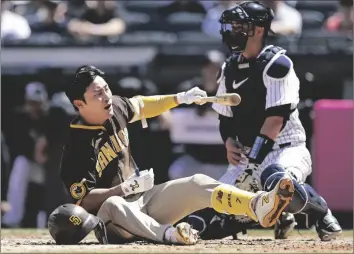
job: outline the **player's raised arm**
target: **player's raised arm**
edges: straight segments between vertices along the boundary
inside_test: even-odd
[[[181,104],[191,104],[196,102],[203,97],[207,97],[207,93],[197,87],[195,87],[187,91],[170,95],[141,96],[137,96],[130,98],[130,102],[131,102],[134,108],[134,117],[129,122],[134,122],[146,118],[151,118],[159,115]]]

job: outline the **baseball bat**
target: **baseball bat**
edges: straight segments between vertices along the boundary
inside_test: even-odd
[[[241,98],[239,94],[235,93],[226,93],[217,96],[205,97],[201,98],[197,103],[209,102],[216,103],[223,105],[230,106],[237,106],[241,102]]]

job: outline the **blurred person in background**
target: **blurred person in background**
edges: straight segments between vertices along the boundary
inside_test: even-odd
[[[9,176],[11,168],[11,160],[9,150],[4,136],[2,132],[1,133],[1,206],[0,208],[1,212],[1,216],[6,212],[10,210],[10,207],[6,199],[8,184]]]
[[[282,35],[300,35],[302,32],[302,17],[299,11],[282,0],[262,0],[261,2],[273,10],[275,15],[271,25],[271,30],[277,34]]]
[[[225,9],[229,8],[234,5],[241,3],[243,1],[235,0],[218,0],[216,5],[208,11],[204,20],[202,24],[202,32],[212,37],[216,37],[219,38],[220,36],[220,28],[219,21],[218,23],[221,14]]]
[[[82,17],[85,12],[87,8],[86,1],[84,0],[72,0],[68,1],[60,1],[56,10],[55,15],[55,19],[59,20],[64,18],[66,22],[70,21],[71,19],[78,18]]]
[[[21,107],[16,109],[10,116],[11,118],[7,121],[3,123],[3,130],[8,142],[10,153],[14,160],[9,178],[7,200],[11,206],[11,210],[4,214],[2,222],[7,227],[37,227],[37,217],[39,213],[43,208],[43,186],[45,179],[44,165],[47,160],[46,148],[47,146],[47,140],[45,136],[45,129],[48,104],[48,96],[45,85],[39,82],[31,82],[25,86],[25,103]]]
[[[160,7],[158,11],[159,13],[162,17],[166,17],[174,13],[183,12],[196,13],[205,14],[206,12],[205,8],[204,7],[199,1],[195,0],[175,0],[171,2],[171,3],[164,6]]]
[[[66,203],[70,200],[60,179],[60,166],[61,154],[64,143],[63,143],[67,136],[68,132],[67,126],[70,122],[77,114],[74,108],[64,92],[57,92],[52,97],[48,111],[48,114],[46,126],[46,137],[48,141],[47,149],[47,161],[45,164],[45,199],[45,210],[47,215],[53,212],[54,209],[60,205]]]
[[[81,17],[75,18],[69,21],[68,26],[68,30],[72,35],[78,39],[86,39],[93,36],[96,37],[105,37],[116,36],[120,35],[124,33],[126,29],[126,25],[124,21],[119,17],[117,2],[115,1],[109,1],[101,0],[99,1],[86,1],[87,6],[86,10]]]
[[[228,164],[225,158],[225,149],[220,135],[218,126],[217,113],[211,108],[211,104],[208,103],[200,106],[196,105],[178,108],[171,110],[171,136],[172,140],[175,144],[179,144],[174,149],[182,151],[182,155],[173,162],[168,171],[170,179],[176,179],[190,176],[199,173],[207,175],[215,179],[219,179],[227,170]],[[220,52],[216,50],[208,51],[205,56],[201,72],[201,76],[183,82],[177,87],[177,92],[184,91],[196,86],[206,91],[209,96],[215,96],[218,86],[215,78],[225,59],[224,55]]]
[[[22,1],[19,3],[15,2],[15,11],[21,15],[23,15],[28,21],[31,28],[32,32],[36,32],[40,33],[45,32],[51,32],[61,34],[66,31],[66,24],[64,16],[58,12],[58,5],[59,1],[51,0],[34,0],[30,1]]]
[[[348,31],[351,35],[352,37],[353,27],[354,17],[353,4],[353,0],[340,0],[339,2],[340,4],[338,8],[338,11],[328,18],[325,24],[325,28],[330,31]]]
[[[10,9],[12,5],[11,1],[7,0],[2,0],[1,3],[1,39],[4,40],[24,40],[30,37],[31,33],[31,29],[29,25],[27,20],[22,16],[10,10]]]

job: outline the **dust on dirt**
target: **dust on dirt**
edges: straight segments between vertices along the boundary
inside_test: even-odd
[[[66,252],[71,253],[166,253],[170,252],[175,253],[264,253],[353,253],[353,231],[346,231],[339,239],[329,242],[321,242],[314,232],[306,232],[301,233],[295,232],[286,240],[274,240],[272,236],[272,231],[253,231],[246,235],[241,235],[238,240],[233,240],[229,238],[221,240],[200,241],[197,245],[191,246],[182,246],[154,244],[143,241],[122,245],[99,245],[93,234],[86,237],[79,245],[65,246],[56,245],[46,230],[34,230],[30,231],[22,230],[1,230],[1,253],[62,253]]]

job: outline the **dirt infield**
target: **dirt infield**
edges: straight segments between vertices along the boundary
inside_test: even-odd
[[[345,231],[341,238],[331,242],[320,242],[315,232],[311,231],[294,231],[288,240],[273,240],[272,231],[268,230],[253,230],[248,232],[248,235],[241,235],[239,240],[223,239],[224,240],[202,241],[194,246],[174,246],[158,245],[144,242],[122,245],[98,245],[94,235],[90,234],[81,244],[73,246],[59,246],[55,245],[47,231],[48,230],[13,230],[1,229],[1,253],[104,253],[194,253],[262,253],[262,252],[275,253],[353,253],[353,231]]]

